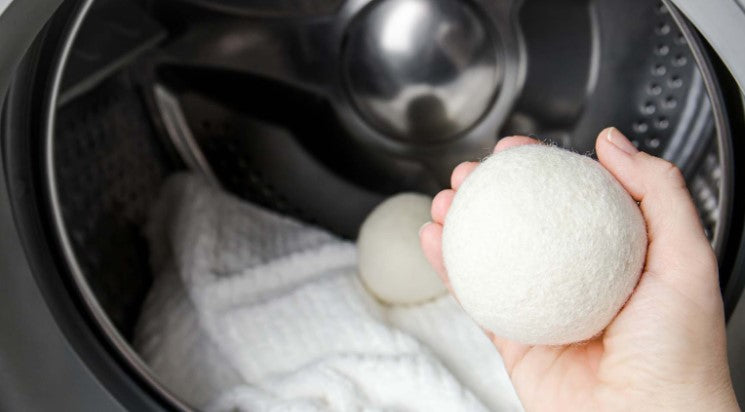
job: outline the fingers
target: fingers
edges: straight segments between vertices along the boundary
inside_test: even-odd
[[[495,153],[514,147],[531,144],[539,144],[539,140],[524,136],[511,136],[499,140],[493,151]],[[454,190],[457,190],[461,185],[467,176],[478,166],[479,162],[463,162],[454,169],[451,176],[451,185]]]
[[[456,167],[453,171],[451,177],[451,185],[454,190],[458,189],[469,174],[474,170],[475,170],[479,163],[477,162],[463,162]]]
[[[716,262],[699,220],[698,214],[687,189],[682,174],[673,164],[639,151],[615,128],[603,130],[596,142],[596,150],[600,161],[616,178],[640,205],[647,227],[650,245],[648,254],[647,269],[659,274],[665,273],[674,276],[687,273],[694,269],[716,273]],[[700,275],[691,279],[685,278],[674,280],[686,282],[710,281]]]
[[[536,139],[524,136],[512,136],[501,139],[494,148],[494,154],[499,152],[510,148],[524,145],[535,144],[540,144],[540,142]]]
[[[648,224],[649,235],[653,238],[682,238],[689,241],[706,242],[704,232],[680,171],[671,163],[638,151],[615,127],[604,131],[597,140],[596,149],[600,161],[619,181],[635,200],[639,202]]]
[[[436,195],[432,202],[431,209],[431,213],[432,221],[436,223],[443,224],[448,211],[455,195],[455,191],[447,189],[440,192]]]
[[[427,260],[435,270],[448,288],[450,290],[450,285],[444,265],[442,254],[442,232],[443,228],[441,224],[429,222],[420,229],[420,241],[421,247]]]

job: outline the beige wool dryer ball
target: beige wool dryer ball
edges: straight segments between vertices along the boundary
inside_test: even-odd
[[[632,292],[639,278],[645,259],[647,243],[645,223],[637,204],[608,171],[591,158],[547,145],[527,145],[506,150],[490,157],[475,169],[458,190],[445,221],[443,237],[443,255],[453,289],[463,307],[478,323],[498,336],[526,344],[560,345],[587,340],[601,332],[615,316]]]
[[[416,304],[430,300],[447,292],[444,285],[427,261],[420,247],[418,232],[421,226],[430,220],[431,197],[413,193],[405,193],[391,197],[376,207],[363,223],[357,240],[359,273],[367,289],[383,302],[396,305]]]

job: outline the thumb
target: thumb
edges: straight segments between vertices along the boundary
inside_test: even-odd
[[[646,221],[649,241],[649,246],[645,270],[673,282],[681,282],[683,287],[692,291],[704,289],[709,293],[714,285],[718,290],[716,259],[706,237],[697,212],[686,186],[682,173],[675,165],[667,161],[639,151],[621,132],[613,127],[602,131],[596,142],[596,150],[599,160],[615,177],[639,204]]]

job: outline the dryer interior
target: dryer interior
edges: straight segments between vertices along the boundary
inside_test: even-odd
[[[728,126],[721,121],[721,100],[703,44],[688,24],[661,2],[604,0],[561,2],[538,0],[511,3],[515,11],[507,14],[483,1],[458,7],[447,1],[434,2],[443,16],[475,14],[483,24],[483,33],[456,29],[426,57],[440,70],[429,73],[407,72],[410,60],[355,40],[355,35],[370,39],[368,20],[389,18],[377,10],[420,4],[415,0],[385,0],[352,7],[338,1],[270,2],[193,1],[93,2],[77,29],[67,32],[71,49],[60,62],[61,75],[47,149],[43,186],[49,187],[59,240],[69,248],[64,257],[79,289],[98,304],[91,308],[114,327],[114,340],[131,341],[142,305],[153,281],[149,249],[143,228],[165,179],[178,171],[189,170],[249,202],[353,240],[367,213],[387,196],[408,190],[432,195],[447,185],[447,171],[460,161],[481,159],[501,135],[534,135],[552,144],[591,154],[595,133],[608,124],[625,131],[640,149],[672,160],[683,170],[708,235],[719,253],[726,243],[732,192]],[[492,90],[480,107],[465,106],[470,117],[457,118],[458,82],[488,69],[493,76]],[[407,100],[407,90],[421,85],[421,95]],[[408,123],[392,121],[405,109]],[[510,19],[509,29],[496,26],[500,19]],[[425,124],[425,129],[411,129],[412,124]]]

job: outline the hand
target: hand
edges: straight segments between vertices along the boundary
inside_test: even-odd
[[[529,411],[550,410],[673,410],[710,411],[739,410],[732,387],[726,356],[725,326],[716,258],[705,236],[681,173],[671,163],[638,151],[617,129],[603,130],[596,142],[596,151],[602,165],[609,170],[639,204],[647,225],[649,243],[646,263],[638,285],[625,306],[600,336],[586,343],[564,346],[527,346],[488,334],[503,357],[505,365],[524,407]],[[420,234],[422,247],[429,261],[448,285],[441,247],[443,224],[454,195],[462,183],[479,164],[468,161],[456,167],[452,174],[452,189],[440,192],[432,202],[432,222],[422,228]],[[539,144],[536,140],[525,137],[511,137],[500,140],[494,152],[525,144]]]

